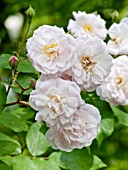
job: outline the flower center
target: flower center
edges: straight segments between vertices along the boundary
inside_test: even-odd
[[[84,24],[84,30],[86,31],[87,29],[88,32],[92,32],[93,30],[92,26],[89,24]]]
[[[96,63],[97,62],[94,62],[91,58],[86,56],[82,56],[81,61],[82,65],[84,69],[84,70],[88,70],[88,68],[91,72],[93,68]]]
[[[123,41],[124,39],[121,37],[118,36],[115,38],[111,40],[115,43],[115,45],[119,46]]]
[[[60,97],[61,96],[55,95],[50,97],[50,101],[49,101],[48,105],[54,113],[56,113],[60,114],[62,111],[60,100],[61,100]]]
[[[43,47],[43,51],[45,55],[46,55],[48,60],[52,60],[58,57],[59,55],[59,51],[58,53],[59,48],[57,44],[53,44],[49,45],[44,45]]]
[[[123,82],[123,78],[121,77],[117,77],[116,80],[116,85],[118,85],[122,83]]]

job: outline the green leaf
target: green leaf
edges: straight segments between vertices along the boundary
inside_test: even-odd
[[[100,168],[107,167],[107,165],[103,163],[103,162],[100,158],[95,155],[93,157],[93,164],[91,169],[89,170],[96,170]]]
[[[98,144],[100,147],[102,140],[103,142],[103,139],[111,135],[114,130],[114,119],[106,118],[107,119],[102,119],[101,123],[100,130],[99,134],[97,136]]]
[[[1,161],[9,166],[13,165],[12,164],[13,157],[12,157],[8,155],[6,156],[0,157],[0,159]]]
[[[99,96],[98,97],[95,91],[93,92],[89,92],[91,93],[83,91],[82,90],[81,95],[82,99],[87,103],[91,104],[98,108],[98,110],[99,110],[102,117],[103,118],[113,118],[113,113],[111,108],[109,104],[106,102],[100,99]]]
[[[64,169],[66,169],[65,163],[61,161],[61,158],[62,152],[53,152],[49,157],[49,159],[53,161],[54,162],[56,162],[58,166]]]
[[[21,74],[18,74],[17,80],[20,85],[24,88],[28,88],[30,84],[30,80],[34,78],[29,75],[20,73]],[[20,93],[21,93],[22,90],[21,89],[19,86],[19,84],[18,86],[15,82],[12,87],[15,92]],[[29,95],[32,90],[33,89],[30,89],[24,92],[25,95]]]
[[[27,134],[26,140],[28,149],[29,151],[32,155],[33,156],[38,156],[44,153],[46,153],[44,152],[48,149],[49,145],[46,140],[44,134],[40,132],[40,129],[42,125],[42,124],[37,122],[33,124],[30,128]]]
[[[13,170],[12,167],[10,167],[4,163],[0,162],[0,170]]]
[[[12,114],[17,117],[23,120],[27,120],[34,117],[35,111],[30,107],[26,107],[22,108],[16,108],[13,112]]]
[[[12,164],[13,170],[21,170],[19,169],[26,170],[36,170],[32,161],[29,157],[25,156],[17,156],[13,158],[13,163]]]
[[[4,84],[0,81],[0,114],[2,110],[3,110],[4,106],[6,103],[6,89]]]
[[[21,152],[21,147],[19,143],[15,140],[4,134],[0,132],[0,156],[3,156],[13,154],[15,151],[15,154],[20,154]]]
[[[0,67],[2,68],[11,69],[9,62],[9,60],[11,56],[10,54],[3,54],[1,55],[0,56]]]
[[[32,65],[32,64],[29,59],[24,59],[26,60],[22,60],[19,62],[17,70],[20,72],[25,73],[37,73],[37,72]]]
[[[50,169],[55,170],[61,170],[57,164],[57,162],[55,162],[55,161],[48,158],[48,160],[44,160],[43,158],[36,158],[38,159],[34,159],[33,161],[35,168],[35,170],[52,170]]]
[[[13,162],[12,164],[13,170],[20,170],[22,166],[22,170],[51,170],[49,169],[56,170],[61,170],[57,164],[54,160],[50,160],[48,157],[48,160],[44,160],[43,158],[38,158],[30,159],[29,157],[25,156],[17,156],[13,158]]]
[[[27,131],[28,130],[28,126],[24,121],[10,113],[3,112],[0,116],[0,123],[6,127],[7,127],[13,130],[13,131],[18,132]]]
[[[82,170],[87,169],[85,170],[90,170],[92,163],[92,156],[88,153],[87,149],[83,148],[85,149],[77,150],[75,150],[69,153],[65,152],[62,153],[61,157],[61,161],[64,163],[68,170]]]
[[[128,126],[128,114],[116,107],[112,106],[111,107],[113,111],[115,116],[117,116],[118,119],[120,124],[125,125],[123,126]]]

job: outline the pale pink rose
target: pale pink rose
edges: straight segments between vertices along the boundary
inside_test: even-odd
[[[111,25],[111,26],[108,31],[108,33],[111,39],[108,41],[107,45],[107,49],[110,54],[115,56],[124,54],[127,55],[128,55],[128,18],[124,18],[124,20],[123,18],[119,24],[117,24],[115,23]]]
[[[111,69],[111,71],[109,75],[101,85],[96,90],[97,94],[99,95],[101,99],[106,101],[110,103],[112,105],[117,105],[115,106],[122,105],[127,105],[128,103],[128,57],[124,55],[121,56],[113,60],[113,65]]]
[[[73,73],[72,77],[75,82],[80,86],[81,90],[85,90],[89,92],[94,91],[104,80],[108,75],[110,71],[112,64],[112,59],[113,59],[108,53],[106,50],[106,44],[100,39],[96,37],[95,38],[90,36],[82,36],[76,39],[76,47],[77,57],[78,55],[77,61],[73,67],[72,68]]]
[[[39,79],[36,84],[36,89],[30,93],[30,104],[32,108],[38,111],[40,111],[36,114],[36,118],[34,118],[38,121],[44,121],[46,122],[48,127],[50,127],[57,123],[58,121],[64,124],[68,122],[71,115],[76,111],[80,104],[83,104],[84,102],[81,98],[80,93],[80,89],[76,83],[60,79],[61,78],[56,78],[58,79],[51,79],[43,81],[41,80],[43,79]]]
[[[105,24],[106,22],[99,16],[101,15],[97,15],[93,13],[88,14],[85,12],[79,12],[81,11],[77,12],[79,13],[73,12],[73,14],[75,21],[71,19],[70,18],[69,23],[67,28],[75,37],[79,37],[83,35],[87,35],[96,36],[104,40],[106,38],[107,34],[107,29],[105,28]]]
[[[63,151],[69,152],[76,148],[78,148],[80,149],[84,147],[90,146],[94,138],[96,138],[97,134],[98,125],[99,125],[101,117],[100,118],[100,114],[97,108],[93,106],[88,104],[86,104],[82,105],[70,118],[70,121],[66,124],[63,126],[59,121],[52,127],[48,130],[46,134],[46,138],[50,145],[55,149],[59,149]]]
[[[75,39],[70,35],[65,33],[63,29],[55,26],[52,26],[44,25],[35,30],[33,36],[27,40],[27,48],[28,56],[36,70],[42,73],[43,74],[54,74],[58,72],[63,72],[67,70],[72,66],[73,66],[76,61],[76,55],[74,47],[75,43]]]

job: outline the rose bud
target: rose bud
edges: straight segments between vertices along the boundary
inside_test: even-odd
[[[12,69],[17,68],[19,60],[18,62],[18,60],[16,56],[11,56],[9,60],[9,63]]]

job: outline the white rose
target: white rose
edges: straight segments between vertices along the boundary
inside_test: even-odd
[[[59,28],[55,26],[49,26],[45,25],[38,28],[38,29],[34,31],[34,33],[32,37],[28,39],[27,44],[27,46],[28,56],[36,70],[44,74],[54,74],[58,72],[58,71],[63,72],[70,68],[76,61],[76,56],[74,48],[74,44],[75,42],[74,38],[70,35],[65,33],[63,29],[64,28]]]
[[[31,92],[30,97],[30,104],[32,108],[40,112],[37,113],[37,114],[35,119],[38,121],[45,121],[49,127],[53,126],[55,123],[59,121],[60,122],[63,124],[67,123],[69,121],[69,117],[76,111],[80,104],[83,104],[84,102],[81,98],[80,93],[80,89],[76,83],[60,79],[60,78],[55,79],[51,79],[44,81],[42,81],[42,78],[37,81],[35,90]]]
[[[96,90],[97,94],[99,95],[101,99],[106,101],[110,103],[112,105],[127,105],[128,103],[128,57],[124,55],[113,60],[113,66],[112,66],[110,74],[101,85]]]
[[[98,126],[100,122],[100,114],[97,108],[93,106],[88,104],[85,104],[81,106],[79,110],[78,110],[70,117],[70,121],[66,124],[63,126],[59,124],[59,122],[55,123],[57,124],[55,125],[48,130],[46,134],[46,138],[50,144],[54,149],[59,149],[64,151],[69,152],[76,148],[80,148],[78,149],[85,147],[90,146],[94,138],[96,138]]]
[[[88,14],[84,12],[79,12],[81,11],[77,12],[79,13],[73,12],[73,15],[75,19],[75,21],[71,19],[70,18],[69,23],[67,29],[77,37],[84,35],[87,35],[96,36],[104,40],[106,38],[107,34],[107,29],[105,27],[105,21],[102,19],[101,19],[100,15],[95,15],[94,13]]]
[[[112,65],[112,60],[113,58],[107,53],[106,48],[106,44],[100,39],[96,37],[95,38],[90,36],[83,36],[76,39],[76,50],[78,58],[78,60],[74,66],[72,67],[73,75],[72,77],[81,88],[83,91],[83,89],[89,92],[90,92],[96,89],[104,80],[108,75],[110,71],[110,69]]]
[[[109,28],[108,33],[111,39],[111,40],[108,41],[107,45],[107,49],[109,53],[115,56],[124,54],[128,55],[128,18],[124,18],[119,24],[113,23],[115,24],[111,24],[113,25]]]

